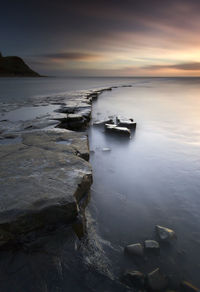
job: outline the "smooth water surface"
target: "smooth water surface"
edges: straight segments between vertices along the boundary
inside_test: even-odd
[[[0,102],[13,103],[20,103],[34,98],[58,95],[71,94],[77,91],[81,91],[90,90],[98,88],[107,87],[114,85],[127,84],[127,82],[130,82],[131,78],[83,78],[46,77],[30,78],[19,78],[0,78]]]
[[[130,268],[147,272],[159,267],[176,281],[187,280],[200,287],[199,273],[200,269],[200,79],[147,79],[142,83],[134,84],[132,88],[120,88],[102,94],[93,105],[93,120],[102,120],[112,116],[120,116],[128,118],[134,118],[137,123],[137,127],[130,140],[117,136],[112,136],[106,133],[103,128],[91,127],[89,135],[90,141],[90,149],[96,152],[91,154],[91,162],[93,167],[94,179],[92,189],[90,209],[97,222],[97,230],[103,240],[109,243],[109,248],[105,249],[110,258],[115,275],[120,275],[123,269]],[[146,239],[155,239],[154,228],[156,224],[175,229],[178,239],[170,246],[161,247],[160,256],[151,256],[144,260],[127,259],[123,253],[123,249],[127,244],[142,242]],[[103,147],[111,148],[111,152],[102,152]]]

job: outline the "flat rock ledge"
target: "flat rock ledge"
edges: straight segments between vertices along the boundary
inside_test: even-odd
[[[92,169],[89,163],[89,153],[88,138],[86,132],[80,132],[86,130],[91,118],[92,103],[103,91],[109,91],[116,87],[112,87],[102,89],[98,91],[90,91],[86,96],[72,97],[65,102],[63,100],[47,101],[53,104],[57,104],[61,107],[44,120],[34,121],[29,122],[31,126],[22,127],[17,128],[13,127],[8,133],[3,128],[3,133],[10,135],[8,137],[13,139],[17,131],[17,142],[12,144],[6,144],[0,145],[0,226],[0,247],[5,244],[19,239],[21,235],[43,228],[54,225],[71,222],[78,217],[83,198],[88,194],[92,181]],[[47,130],[50,125],[51,129]],[[5,135],[1,138],[5,139]]]
[[[87,161],[89,157],[88,139],[85,133],[74,132],[67,130],[49,131],[44,131],[32,132],[24,134],[20,143],[11,145],[2,145],[0,148],[0,194],[0,246],[15,238],[21,234],[25,233],[54,224],[61,223],[67,223],[75,219],[79,211],[79,202],[89,190],[92,183],[92,173],[91,166]]]

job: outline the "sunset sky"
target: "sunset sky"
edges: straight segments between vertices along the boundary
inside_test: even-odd
[[[19,55],[35,70],[42,74],[81,76],[200,76],[200,1],[194,0],[105,0],[40,0],[18,0],[2,0],[0,6],[0,51],[5,55]]]

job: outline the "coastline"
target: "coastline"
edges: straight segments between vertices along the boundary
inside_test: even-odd
[[[2,183],[0,189],[2,194],[1,203],[4,207],[0,212],[0,232],[1,236],[0,245],[3,246],[11,243],[17,239],[21,241],[20,237],[33,231],[50,225],[55,226],[58,224],[69,223],[77,219],[80,213],[80,201],[86,198],[92,184],[92,168],[89,162],[89,144],[88,137],[85,131],[89,125],[91,118],[93,100],[97,99],[100,94],[105,91],[109,91],[118,87],[114,86],[97,90],[90,91],[85,95],[79,97],[68,99],[66,103],[58,102],[59,107],[47,123],[48,129],[48,122],[53,123],[50,129],[36,130],[31,127],[27,127],[27,132],[20,134],[20,138],[14,143],[10,145],[0,145],[1,166],[0,170]],[[15,136],[11,134],[7,134],[4,138],[16,140]]]

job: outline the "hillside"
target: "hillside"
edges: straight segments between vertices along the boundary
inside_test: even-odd
[[[3,57],[0,52],[0,77],[23,77],[39,77],[40,75],[32,70],[20,57],[14,56]]]

